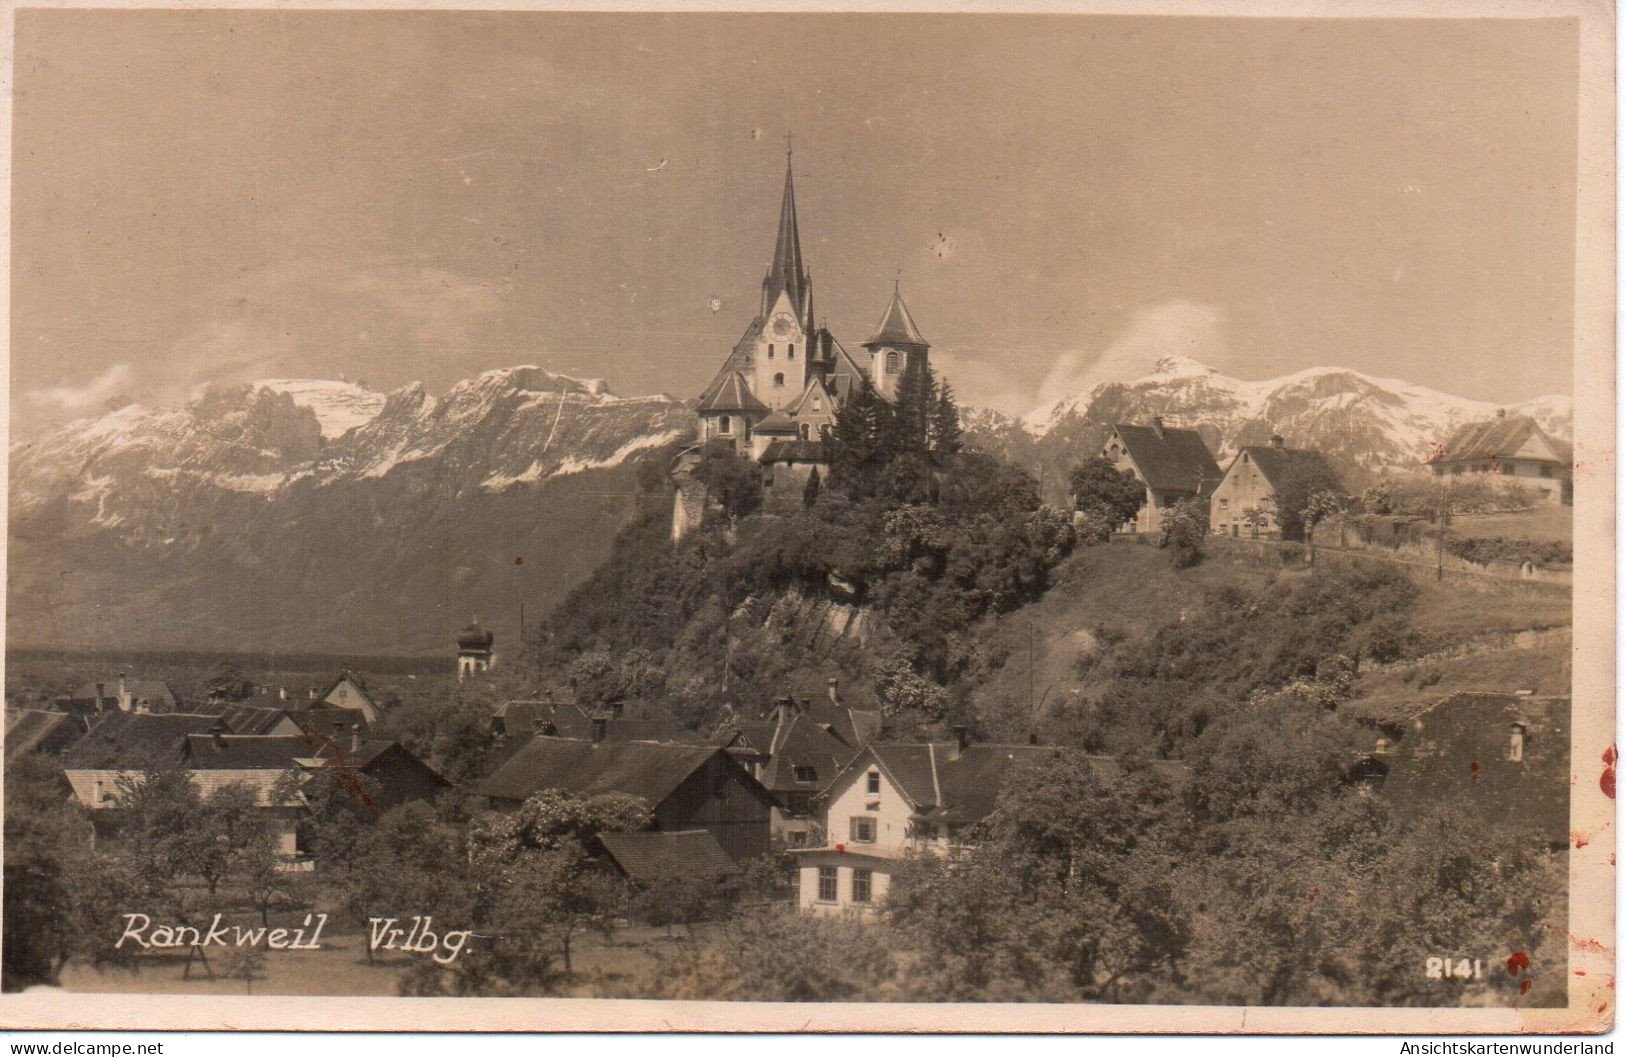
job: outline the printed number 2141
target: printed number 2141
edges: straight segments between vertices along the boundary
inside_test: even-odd
[[[1457,959],[1448,958],[1430,957],[1425,962],[1426,977],[1433,979],[1457,979],[1462,980],[1483,979],[1482,960],[1461,958]]]

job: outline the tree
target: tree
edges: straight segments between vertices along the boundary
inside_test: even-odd
[[[1206,508],[1199,500],[1182,500],[1163,512],[1160,546],[1171,551],[1176,568],[1186,568],[1199,563],[1203,555],[1203,543],[1208,531]]]
[[[874,496],[883,464],[883,444],[889,431],[890,406],[869,385],[861,384],[854,387],[852,394],[839,408],[830,438],[830,487],[855,501]]]
[[[1075,509],[1092,517],[1100,519],[1115,528],[1133,519],[1145,502],[1145,487],[1132,472],[1118,469],[1111,461],[1097,456],[1076,467],[1069,476],[1070,491]]]
[[[821,482],[819,469],[815,466],[810,473],[803,491],[803,507],[812,507],[816,502],[821,490]]]
[[[1339,496],[1342,492],[1341,481],[1329,463],[1317,452],[1298,452],[1288,461],[1273,483],[1272,500],[1283,539],[1300,542],[1304,541],[1306,528],[1303,514],[1310,509],[1311,498],[1325,491]]]

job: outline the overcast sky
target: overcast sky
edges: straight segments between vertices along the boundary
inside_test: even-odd
[[[912,313],[964,400],[1020,413],[1078,383],[1103,355],[1128,370],[1166,349],[1251,379],[1332,364],[1502,402],[1571,388],[1576,32],[1569,20],[1321,21],[1076,16],[778,15],[40,11],[17,11],[12,320],[14,430],[22,434],[126,400],[162,404],[206,381],[345,376],[383,390],[421,379],[435,392],[482,369],[525,363],[607,380],[617,393],[696,394],[753,316],[778,217],[786,124],[793,124],[801,230],[818,309],[848,348],[868,337],[899,271]]]

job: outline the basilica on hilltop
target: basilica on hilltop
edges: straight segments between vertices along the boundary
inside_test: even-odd
[[[803,260],[795,200],[792,158],[788,158],[774,253],[762,283],[759,309],[699,400],[697,408],[699,445],[722,443],[762,464],[767,493],[799,496],[813,472],[828,478],[827,444],[840,407],[865,385],[885,399],[894,399],[903,372],[913,363],[928,369],[929,343],[923,338],[895,285],[879,324],[857,354],[845,349],[815,313],[811,276]],[[680,475],[672,538],[677,539],[699,522],[704,501]]]

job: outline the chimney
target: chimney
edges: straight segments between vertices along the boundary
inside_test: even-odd
[[[968,747],[970,742],[968,725],[963,724],[955,724],[949,728],[954,736],[955,743],[953,754],[950,758],[957,759]]]
[[[361,746],[361,733],[362,729],[360,724],[353,724],[350,729],[351,736],[350,741],[350,752],[353,754],[358,753]]]
[[[225,750],[224,734],[229,730],[223,720],[221,720],[212,725],[209,732],[215,747],[218,750]]]
[[[1152,427],[1157,437],[1161,440],[1164,436],[1164,419],[1160,416],[1156,416],[1152,418]]]
[[[96,697],[95,704],[95,711],[99,712],[103,709],[106,696],[105,691],[105,683],[99,682],[95,684]]]
[[[601,717],[594,717],[592,721],[591,736],[593,744],[604,742],[607,732],[607,718]]]
[[[131,707],[131,702],[126,685],[126,678],[125,674],[121,672],[118,676],[118,682],[117,686],[118,694],[118,706],[121,711],[129,711]]]
[[[1270,444],[1272,448],[1279,449],[1284,449],[1284,439],[1280,434],[1275,434],[1270,437]]]
[[[838,691],[839,680],[835,677],[828,678],[828,697],[832,704],[839,706],[840,702]]]
[[[317,700],[318,694],[318,688],[314,687],[310,687],[308,690],[308,700],[313,701]]]

